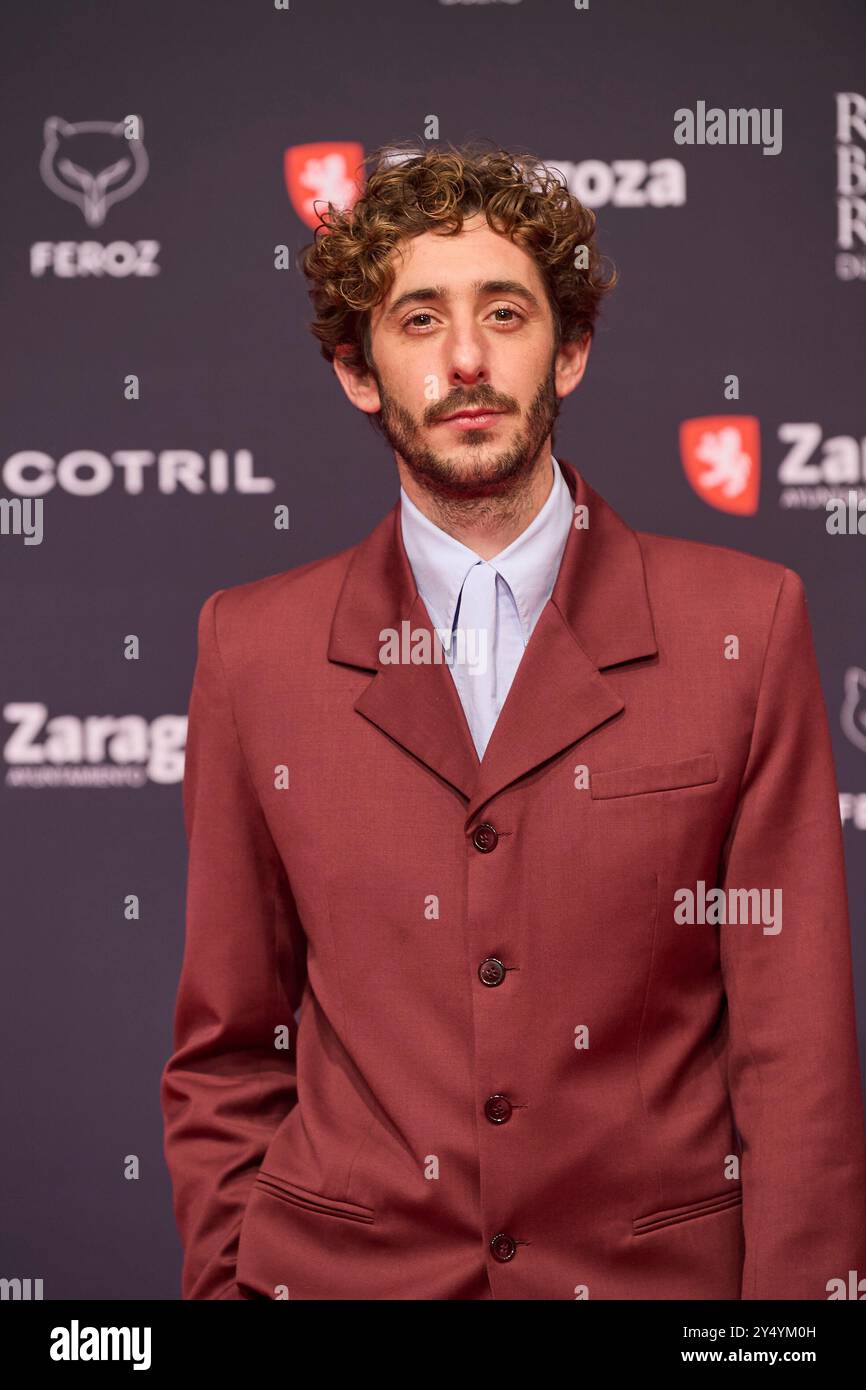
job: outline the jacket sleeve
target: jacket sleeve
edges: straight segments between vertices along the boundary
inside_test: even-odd
[[[217,614],[221,589],[206,600],[199,615],[197,659],[190,702],[183,793],[184,818],[189,851],[185,945],[174,1018],[174,1051],[164,1068],[161,1084],[165,1155],[172,1180],[175,1216],[184,1252],[181,1295],[186,1299],[242,1299],[235,1276],[239,1232],[250,1190],[272,1135],[296,1103],[296,1010],[304,986],[305,958],[303,934],[283,866],[268,829],[239,741],[217,639]],[[277,1048],[277,1028],[288,1029],[289,1048]]]
[[[780,891],[782,930],[747,924],[719,926],[721,963],[728,1006],[728,1079],[734,1114],[742,1145],[741,1168],[745,1246],[742,1299],[828,1299],[828,1280],[847,1280],[851,1269],[866,1273],[866,1140],[856,1032],[843,843],[831,742],[802,580],[794,571],[784,569],[764,659],[750,749],[720,867],[720,886],[727,889],[756,887]]]

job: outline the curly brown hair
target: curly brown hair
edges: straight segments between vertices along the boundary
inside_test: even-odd
[[[470,145],[422,150],[415,144],[409,150],[393,145],[379,149],[364,162],[370,166],[362,193],[351,208],[343,211],[329,202],[314,233],[314,243],[304,248],[298,261],[309,282],[315,318],[310,326],[327,361],[333,362],[339,346],[341,360],[354,371],[373,370],[369,311],[386,297],[396,274],[390,255],[399,241],[433,229],[452,236],[460,232],[465,218],[483,211],[492,230],[508,236],[532,255],[541,270],[553,314],[556,349],[562,341],[581,340],[593,334],[602,297],[617,284],[615,267],[605,277],[602,257],[595,243],[596,215],[569,192],[560,175],[530,154]],[[585,246],[587,267],[575,268],[575,251]]]

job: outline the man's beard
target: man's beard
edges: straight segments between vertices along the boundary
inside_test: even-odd
[[[508,448],[492,454],[487,430],[466,431],[461,456],[439,453],[423,444],[419,425],[410,413],[386,393],[377,374],[381,405],[378,423],[390,446],[402,457],[418,485],[442,502],[458,502],[484,497],[515,498],[529,482],[537,459],[559,413],[560,403],[556,394],[554,372],[552,364],[527,411],[524,425]],[[491,387],[484,385],[474,390],[450,394],[425,414],[424,423],[430,425],[462,408],[471,409],[487,406],[514,414],[520,408],[513,398],[495,393]],[[483,449],[485,458],[472,459],[473,451],[480,455]]]

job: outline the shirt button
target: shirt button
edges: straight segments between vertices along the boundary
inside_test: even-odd
[[[510,1118],[513,1107],[505,1095],[498,1093],[489,1097],[485,1103],[484,1109],[487,1119],[495,1124],[505,1123]]]
[[[504,979],[506,971],[503,963],[498,958],[490,957],[484,960],[479,967],[478,974],[482,983],[490,988],[500,985]]]
[[[490,1250],[496,1260],[503,1262],[511,1260],[516,1252],[516,1243],[511,1236],[500,1231],[490,1240]]]
[[[498,833],[492,824],[486,822],[479,825],[473,833],[472,840],[476,849],[483,853],[488,853],[495,849],[498,842]]]

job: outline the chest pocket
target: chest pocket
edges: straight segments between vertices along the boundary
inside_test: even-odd
[[[718,769],[715,756],[712,752],[707,752],[671,763],[657,764],[590,773],[590,794],[593,799],[601,799],[632,796],[712,783],[718,780]]]

